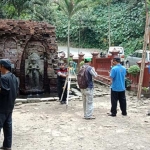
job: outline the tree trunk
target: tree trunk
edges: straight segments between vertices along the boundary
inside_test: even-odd
[[[108,33],[109,38],[108,36],[109,40],[109,48],[111,45],[111,27],[110,23],[111,19],[109,18],[111,18],[110,13],[110,1],[108,4],[108,16],[109,22],[108,29],[109,30]]]
[[[18,20],[20,20],[20,14],[21,14],[19,9],[17,15],[18,13]]]
[[[68,51],[67,49],[68,58],[67,60],[69,61],[67,63],[69,67],[70,54],[70,19],[68,19]]]

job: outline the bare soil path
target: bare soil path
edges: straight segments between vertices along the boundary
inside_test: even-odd
[[[110,95],[105,95],[94,98],[94,108],[95,106],[94,114],[97,118],[94,120],[83,120],[83,114],[82,101],[76,100],[69,101],[69,105],[67,110],[65,105],[60,105],[58,101],[35,103],[31,103],[16,105],[13,115],[13,144],[12,149],[15,150],[150,150],[150,116],[146,115],[150,105],[150,99],[142,99],[142,104],[136,101],[136,97],[133,96],[129,93],[127,93],[128,115],[129,116],[123,117],[118,106],[118,112],[117,117],[111,117],[107,116],[107,112],[109,112],[110,106]],[[102,93],[109,93],[109,88],[99,85],[98,87]],[[3,136],[1,133],[0,138],[0,142],[2,144]]]

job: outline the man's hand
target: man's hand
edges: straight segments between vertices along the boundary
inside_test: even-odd
[[[113,81],[109,81],[108,85],[109,83],[111,86],[112,82]]]
[[[113,60],[111,60],[111,66],[113,67],[115,65]]]

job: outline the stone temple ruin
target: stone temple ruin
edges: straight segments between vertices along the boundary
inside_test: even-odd
[[[12,72],[17,76],[20,83],[20,93],[23,94],[36,94],[46,92],[51,93],[49,92],[54,92],[57,90],[56,87],[56,78],[55,69],[57,68],[58,60],[57,50],[58,50],[57,43],[56,45],[55,29],[52,25],[42,22],[27,21],[5,20],[1,20],[0,29],[0,59],[5,58],[9,58],[12,63]]]

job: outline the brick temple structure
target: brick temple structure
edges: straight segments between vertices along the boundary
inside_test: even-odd
[[[13,73],[17,76],[20,83],[20,93],[23,94],[30,94],[48,92],[53,92],[57,90],[56,87],[56,78],[55,69],[57,68],[58,60],[57,56],[58,58],[57,52],[58,48],[56,43],[55,28],[55,27],[51,25],[44,22],[25,21],[7,20],[0,20],[0,59],[5,58],[9,58],[12,63],[12,68]]]

